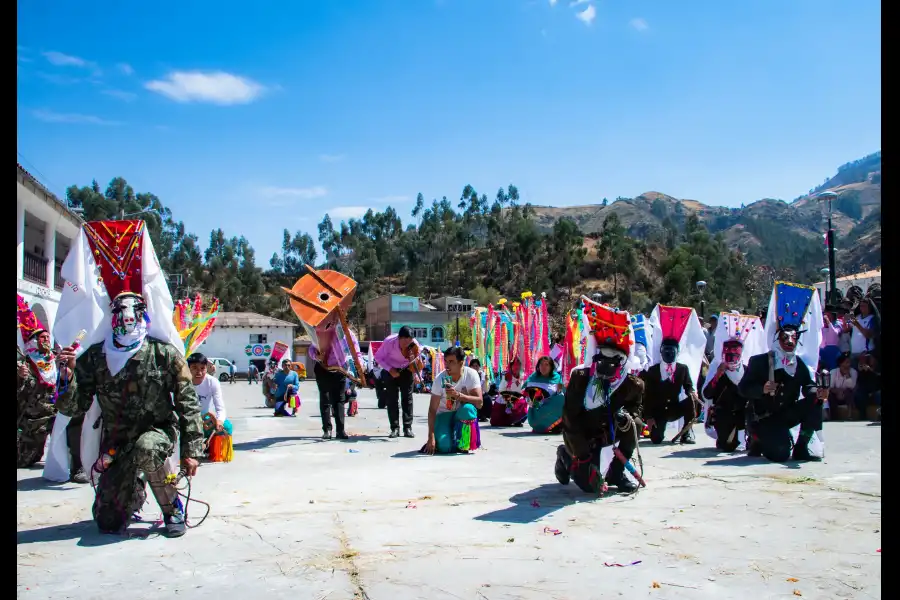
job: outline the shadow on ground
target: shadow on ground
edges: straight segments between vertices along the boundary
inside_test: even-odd
[[[360,434],[351,434],[349,438],[345,440],[340,440],[334,437],[330,440],[324,440],[319,436],[284,436],[280,437],[264,438],[248,442],[240,442],[233,444],[234,451],[248,451],[264,449],[279,444],[286,443],[287,446],[293,445],[304,445],[316,443],[333,443],[354,444],[360,442],[379,441],[384,443],[390,440],[385,436],[372,436]],[[287,442],[298,442],[293,444]]]
[[[81,522],[62,525],[57,525],[17,532],[17,545],[63,541],[79,539],[77,545],[83,547],[96,547],[114,544],[132,540],[142,540],[160,535],[161,529],[144,523],[137,523],[128,528],[124,534],[101,534],[92,520],[81,521]]]
[[[556,434],[537,433],[530,430],[523,430],[516,428],[512,431],[506,431],[500,432],[500,435],[505,437],[516,438],[530,437],[539,438],[544,437],[548,438],[553,437],[560,437]]]
[[[713,458],[725,453],[715,448],[701,447],[692,448],[683,450],[679,450],[660,456],[663,458]]]
[[[410,450],[393,454],[391,458],[407,459],[422,458],[437,458],[474,456],[474,453],[436,453],[432,455],[425,454],[418,449]]]
[[[17,491],[32,491],[48,489],[60,491],[70,490],[73,487],[68,485],[69,482],[52,482],[39,476],[20,480],[17,481]]]
[[[635,496],[627,496],[612,492],[600,498],[586,493],[573,484],[564,487],[558,483],[545,483],[529,491],[517,494],[509,498],[513,506],[474,517],[478,521],[517,524],[533,523],[558,510],[572,504],[587,502],[599,502],[604,503],[624,501]]]

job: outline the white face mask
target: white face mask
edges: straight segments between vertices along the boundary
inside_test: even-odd
[[[118,300],[114,303],[112,320],[113,330],[113,337],[119,349],[128,350],[138,347],[148,332],[149,318],[145,311],[143,301],[139,298],[132,296],[127,296]]]

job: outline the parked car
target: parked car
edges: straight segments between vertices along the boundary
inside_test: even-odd
[[[208,359],[208,373],[216,377],[223,382],[227,382],[231,380],[231,368],[233,364],[229,359],[212,357]],[[236,364],[235,367],[235,377],[237,374]]]

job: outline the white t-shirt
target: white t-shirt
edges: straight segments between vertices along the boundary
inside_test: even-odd
[[[851,354],[859,354],[867,351],[867,342],[869,342],[869,350],[872,347],[871,340],[867,340],[860,330],[855,326],[851,324]],[[871,328],[873,319],[873,315],[870,315],[864,318],[860,317],[858,321],[861,326],[867,329]]]
[[[219,422],[223,422],[227,419],[227,414],[223,400],[220,382],[214,377],[207,374],[202,383],[194,386],[200,403],[201,415],[209,413],[214,414]]]
[[[449,373],[445,370],[441,371],[434,379],[432,387],[432,395],[441,397],[438,407],[438,413],[451,412],[458,409],[458,400],[450,402],[449,407],[444,380],[452,382],[452,387],[462,394],[469,395],[467,392],[471,392],[482,387],[482,383],[477,372],[473,369],[469,367],[462,367],[462,372],[458,381],[453,383]]]
[[[831,389],[840,389],[844,388],[853,390],[856,386],[857,382],[857,371],[851,368],[847,377],[844,377],[841,373],[839,368],[836,368],[831,371]]]

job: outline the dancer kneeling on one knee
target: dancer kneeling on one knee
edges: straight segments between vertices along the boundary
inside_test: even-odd
[[[438,374],[434,379],[428,417],[428,440],[420,451],[428,454],[461,452],[466,453],[480,447],[480,430],[478,422],[478,410],[482,405],[482,384],[476,371],[464,365],[465,354],[460,347],[452,347],[444,351],[445,370]]]
[[[615,310],[582,297],[596,347],[595,351],[588,348],[587,356],[592,357],[589,365],[580,365],[573,369],[566,389],[562,428],[564,445],[558,446],[555,475],[560,484],[567,485],[571,480],[586,493],[599,494],[607,490],[607,485],[616,486],[620,492],[633,492],[638,487],[624,472],[626,466],[623,460],[630,461],[637,446],[636,429],[642,426],[632,415],[640,414],[644,384],[640,379],[627,373],[626,363],[633,344],[629,326],[630,318],[627,312]],[[614,445],[618,441],[618,450],[604,478],[600,468],[600,455],[603,447]]]
[[[788,460],[815,461],[822,459],[811,452],[810,442],[822,428],[824,402],[827,398],[828,388],[817,388],[811,370],[798,353],[798,344],[802,343],[811,355],[815,355],[819,348],[818,330],[806,325],[815,321],[808,316],[809,306],[814,302],[815,288],[776,281],[774,307],[770,307],[769,315],[777,317],[773,343],[770,352],[753,356],[739,385],[739,392],[748,399],[748,455],[765,457],[774,462],[784,462]],[[794,440],[790,430],[799,425],[799,436]],[[771,322],[766,329],[772,328]]]

